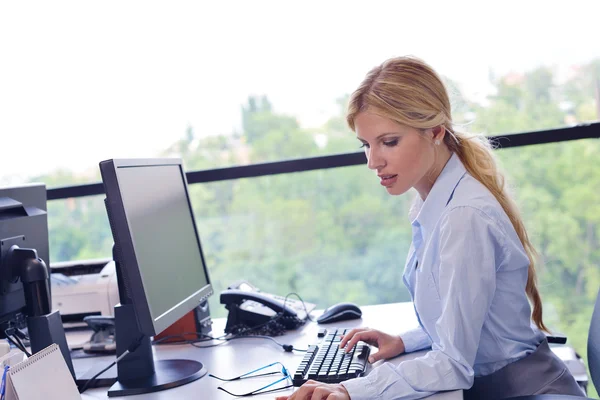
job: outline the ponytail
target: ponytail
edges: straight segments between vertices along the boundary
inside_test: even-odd
[[[526,286],[526,293],[533,306],[532,319],[539,329],[549,332],[542,319],[542,301],[537,287],[536,264],[538,254],[530,240],[517,207],[515,203],[506,191],[504,177],[499,170],[489,141],[485,137],[471,136],[457,132],[448,132],[444,139],[450,150],[456,153],[464,165],[469,174],[485,186],[495,197],[509,218],[522,244],[529,259],[528,279]]]

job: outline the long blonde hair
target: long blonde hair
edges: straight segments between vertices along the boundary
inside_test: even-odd
[[[505,180],[497,165],[492,147],[486,137],[469,135],[455,130],[453,126],[449,96],[442,80],[434,70],[423,61],[413,57],[400,57],[387,60],[383,64],[372,69],[350,98],[347,115],[347,121],[352,130],[355,130],[354,121],[358,113],[368,110],[403,125],[423,130],[443,125],[447,133],[444,137],[444,142],[450,150],[458,155],[469,174],[479,181],[492,193],[508,216],[529,258],[529,266],[526,292],[533,305],[532,319],[540,329],[548,331],[542,320],[542,304],[536,281],[536,266],[537,253],[529,238],[516,204],[505,190]]]

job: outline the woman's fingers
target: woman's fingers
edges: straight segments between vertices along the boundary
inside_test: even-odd
[[[340,348],[344,348],[347,342],[353,338],[353,336],[360,332],[366,331],[370,329],[368,328],[355,328],[342,337],[342,339],[340,343]]]
[[[380,359],[389,358],[389,356],[386,351],[379,350],[379,351],[370,354],[368,362],[373,363],[380,360]]]
[[[379,334],[377,331],[363,331],[355,334],[347,343],[345,347],[345,351],[347,352],[351,349],[360,341],[367,342],[369,341],[377,343],[377,339]]]
[[[282,396],[276,397],[276,400],[350,400],[347,390],[341,384],[328,384],[311,380],[309,380],[290,396]]]
[[[319,387],[314,388],[312,395],[310,398],[312,400],[322,400],[327,399],[327,398],[331,393],[332,392],[325,387],[321,386]]]
[[[276,400],[306,400],[310,399],[313,392],[319,383],[319,382],[312,380],[307,380],[299,389],[289,396],[285,396],[277,397]]]

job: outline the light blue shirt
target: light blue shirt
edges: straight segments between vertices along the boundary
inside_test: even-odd
[[[402,362],[397,366],[385,363],[373,369],[367,376],[343,382],[352,400],[375,399],[419,399],[440,391],[471,388],[475,376],[488,375],[534,351],[545,335],[531,325],[531,309],[525,292],[529,263],[527,255],[508,217],[492,194],[467,172],[459,157],[453,154],[424,202],[418,198],[409,214],[412,226],[412,243],[405,266],[403,280],[410,292],[419,322],[419,328],[400,335],[408,353],[432,347],[424,356]]]

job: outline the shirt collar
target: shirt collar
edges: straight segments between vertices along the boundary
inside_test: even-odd
[[[435,182],[430,192],[424,202],[418,195],[409,213],[409,217],[413,226],[417,225],[422,227],[424,236],[428,235],[432,230],[452,196],[456,187],[466,172],[466,170],[459,157],[454,152]]]

